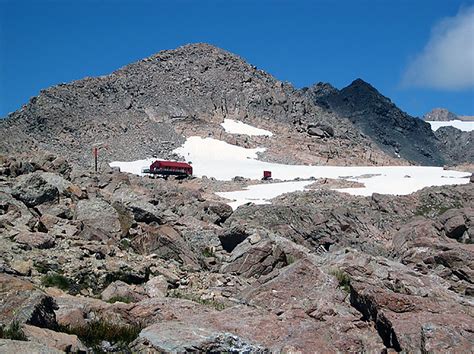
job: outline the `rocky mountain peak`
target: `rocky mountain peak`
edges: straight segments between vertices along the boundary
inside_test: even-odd
[[[364,104],[370,104],[383,102],[387,104],[392,104],[390,99],[381,94],[376,88],[369,83],[360,78],[358,78],[349,85],[341,90],[341,94],[344,96],[356,96],[364,100]]]
[[[435,108],[429,112],[424,115],[423,118],[426,121],[448,121],[455,120],[457,119],[457,115],[444,108]]]
[[[359,78],[341,90],[327,90],[325,95],[321,94],[322,90],[313,90],[306,93],[313,101],[317,105],[348,119],[366,135],[370,137],[383,151],[393,156],[401,157],[410,161],[426,165],[439,165],[443,163],[443,158],[436,146],[437,140],[429,125],[416,118],[410,116],[401,110],[386,97],[370,84]]]

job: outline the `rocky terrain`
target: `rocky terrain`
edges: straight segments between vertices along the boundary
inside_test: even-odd
[[[447,161],[452,161],[451,164],[459,164],[468,163],[472,164],[474,160],[474,131],[462,131],[453,127],[447,126],[449,127],[442,127],[436,130],[435,134],[438,140],[438,145],[441,151],[444,151]]]
[[[280,196],[270,205],[245,205],[234,211],[211,193],[215,181],[203,179],[169,180],[141,178],[109,169],[95,175],[55,155],[29,154],[2,158],[0,170],[0,324],[1,328],[0,351],[55,353],[59,351],[80,352],[105,351],[172,352],[191,351],[280,352],[348,351],[469,352],[474,344],[473,282],[474,270],[474,183],[459,186],[427,188],[408,196],[394,197],[375,194],[371,197],[355,197],[328,190],[317,190]]]
[[[474,117],[472,116],[461,116],[451,112],[444,108],[436,108],[431,111],[427,113],[422,117],[426,121],[449,121],[454,120],[469,121],[473,121]]]

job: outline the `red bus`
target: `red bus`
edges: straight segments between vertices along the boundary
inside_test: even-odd
[[[193,170],[191,165],[187,163],[181,162],[169,161],[157,160],[151,164],[149,171],[145,171],[151,174],[167,176],[172,175],[185,177],[192,176]]]

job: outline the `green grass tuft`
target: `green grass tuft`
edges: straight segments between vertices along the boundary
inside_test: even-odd
[[[49,275],[45,275],[41,278],[41,282],[43,286],[50,287],[56,287],[63,290],[68,291],[72,285],[70,280],[64,276],[60,274],[47,274]]]
[[[5,327],[6,328],[0,328],[0,338],[5,339],[24,341],[28,341],[23,331],[21,326],[17,321],[13,321],[10,325]]]
[[[128,304],[129,303],[133,302],[133,300],[131,297],[127,296],[113,296],[106,302],[111,303],[120,302]]]
[[[331,272],[332,275],[335,276],[338,281],[339,285],[340,288],[346,292],[350,292],[350,276],[345,272],[339,269],[333,269]]]
[[[60,326],[58,331],[76,335],[77,335],[80,340],[88,347],[92,348],[94,352],[101,352],[101,348],[100,348],[102,341],[107,341],[118,348],[120,352],[130,352],[128,345],[137,338],[143,327],[139,324],[127,325],[121,324],[116,324],[103,320],[96,320],[85,325],[73,327],[69,326]]]

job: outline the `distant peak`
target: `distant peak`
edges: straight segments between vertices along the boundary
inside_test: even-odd
[[[434,109],[424,115],[424,120],[429,121],[446,121],[455,120],[459,117],[456,114],[451,112],[445,108],[434,108]]]

